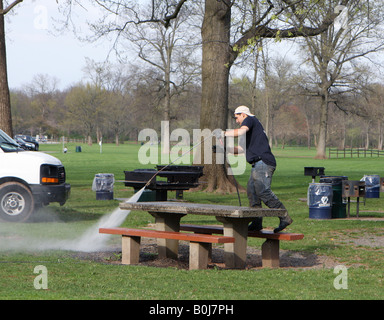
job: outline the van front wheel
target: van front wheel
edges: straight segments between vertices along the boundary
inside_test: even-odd
[[[29,218],[33,211],[34,206],[34,202],[33,197],[31,191],[27,187],[20,183],[16,182],[7,182],[0,186],[0,219],[10,222],[24,222]]]

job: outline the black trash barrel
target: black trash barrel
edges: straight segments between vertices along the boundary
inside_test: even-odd
[[[320,179],[320,183],[331,183],[332,185],[333,192],[332,211],[332,219],[339,218],[346,218],[346,208],[347,202],[343,201],[342,192],[342,181],[344,180],[348,180],[348,177],[344,176],[322,176]]]
[[[307,197],[307,201],[309,208],[309,218],[314,219],[332,219],[332,203],[333,193],[332,184],[322,183],[310,183],[308,189]]]

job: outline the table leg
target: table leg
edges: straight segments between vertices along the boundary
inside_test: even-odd
[[[348,197],[347,208],[347,218],[350,218],[350,197]]]
[[[122,235],[122,264],[126,264],[129,265],[134,264],[138,264],[139,262],[140,250],[140,242],[141,238],[139,237],[130,237]]]
[[[265,267],[276,268],[280,267],[279,252],[279,245],[280,241],[279,240],[271,239],[267,239],[262,245],[262,266]]]
[[[244,269],[246,264],[247,237],[248,235],[248,223],[254,219],[233,218],[219,217],[215,217],[218,221],[223,223],[224,229],[224,235],[226,236],[235,237],[235,243],[224,243],[224,254],[225,264],[227,268]]]
[[[161,231],[167,231],[180,232],[180,220],[185,214],[166,213],[148,212],[155,218],[156,230]],[[157,239],[158,249],[158,258],[169,258],[177,260],[178,256],[178,246],[179,242],[178,240],[164,239]]]

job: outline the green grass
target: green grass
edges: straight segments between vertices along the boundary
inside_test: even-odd
[[[285,204],[295,222],[287,230],[306,234],[303,240],[281,243],[281,249],[325,255],[348,267],[348,290],[336,290],[332,284],[336,276],[332,268],[302,269],[296,268],[233,270],[214,269],[193,271],[137,266],[125,266],[75,258],[73,252],[57,250],[12,249],[0,244],[0,299],[201,299],[376,299],[384,299],[383,280],[384,250],[382,246],[370,247],[343,242],[344,237],[358,238],[362,234],[383,236],[384,221],[328,220],[312,220],[308,218],[308,208],[305,200],[310,177],[304,175],[304,166],[325,167],[325,175],[346,175],[352,180],[359,180],[366,174],[379,174],[383,177],[384,159],[373,158],[314,160],[315,151],[302,148],[274,149],[277,158],[278,166],[273,178],[272,189]],[[70,239],[88,229],[104,214],[110,212],[118,206],[119,201],[97,201],[95,194],[91,189],[93,179],[96,173],[113,173],[116,180],[125,180],[123,171],[155,166],[139,164],[137,156],[140,145],[132,144],[119,145],[104,144],[102,155],[98,145],[82,145],[82,152],[75,153],[75,144],[68,144],[69,154],[60,153],[61,145],[42,145],[41,149],[61,159],[66,168],[68,181],[72,187],[70,199],[63,207],[51,205],[37,214],[34,221],[22,224],[0,223],[0,241],[12,244],[13,239],[17,242],[24,235],[48,242],[54,239]],[[238,205],[237,195],[199,192],[184,192],[185,201]],[[370,199],[360,205],[360,217],[384,217],[384,198]],[[144,227],[154,219],[145,212],[131,212],[122,226]],[[33,285],[36,275],[33,271],[36,265],[45,265],[48,271],[48,290],[36,290]],[[117,181],[114,190],[116,198],[129,198],[134,190]],[[213,218],[200,216],[188,216],[182,219],[184,223],[218,223]],[[279,223],[275,217],[264,220],[264,227],[274,227]],[[246,186],[249,174],[249,167],[246,172],[237,178],[240,184]],[[263,240],[250,238],[249,245],[259,248]],[[242,205],[247,205],[246,193],[241,193]],[[352,202],[350,214],[355,215],[356,207]],[[117,236],[113,241],[120,242]]]

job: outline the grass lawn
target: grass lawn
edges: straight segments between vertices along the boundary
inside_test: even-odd
[[[96,173],[113,173],[116,180],[124,180],[124,171],[140,168],[153,168],[154,165],[140,165],[137,156],[140,145],[128,143],[122,145],[104,144],[102,154],[97,143],[92,146],[82,145],[82,152],[75,152],[75,144],[68,144],[69,153],[61,153],[61,145],[41,145],[41,150],[61,159],[66,168],[68,181],[72,187],[70,199],[63,207],[51,205],[38,213],[33,221],[22,224],[0,223],[0,299],[24,300],[35,299],[146,299],[189,300],[264,299],[268,300],[285,299],[309,300],[328,299],[379,299],[384,299],[383,281],[384,243],[384,220],[352,219],[312,220],[308,218],[308,207],[305,200],[311,177],[304,176],[304,166],[325,167],[325,175],[348,176],[350,180],[359,180],[366,174],[378,174],[383,176],[384,158],[366,158],[314,160],[315,150],[297,148],[273,149],[279,163],[273,179],[272,188],[285,205],[294,221],[287,231],[305,233],[304,240],[281,243],[281,249],[326,256],[347,268],[348,289],[336,290],[333,283],[338,275],[333,268],[324,267],[312,268],[288,268],[272,269],[254,268],[247,270],[226,270],[214,269],[191,271],[172,268],[160,268],[140,266],[127,266],[76,258],[72,251],[56,249],[43,249],[42,243],[51,244],[55,241],[75,238],[96,223],[100,217],[118,207],[119,200],[97,201],[95,194],[91,189],[93,179]],[[184,199],[191,202],[212,203],[238,205],[237,195],[199,192],[184,192]],[[384,197],[377,199],[368,199],[360,205],[360,218],[384,218]],[[130,212],[122,226],[144,227],[154,219],[145,212]],[[34,268],[41,265],[47,268],[48,290],[37,290],[33,285],[40,273],[34,273]],[[114,191],[116,198],[129,198],[134,190],[116,181]],[[188,216],[181,220],[185,223],[218,223],[210,217]],[[264,220],[264,227],[274,227],[279,223],[277,218],[269,218]],[[248,165],[246,173],[238,177],[239,184],[246,186],[250,169]],[[263,240],[250,238],[249,245],[259,249]],[[247,205],[246,193],[241,193],[242,205]],[[355,216],[356,208],[352,202],[350,215]],[[121,242],[117,236],[113,241]]]

